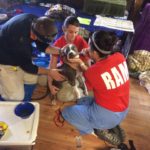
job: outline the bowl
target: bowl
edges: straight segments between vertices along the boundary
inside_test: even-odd
[[[34,112],[35,108],[35,106],[31,103],[27,102],[23,102],[19,104],[15,107],[15,111],[14,109],[15,115],[16,115],[22,118],[22,119],[26,119],[26,118],[30,117],[30,115]]]

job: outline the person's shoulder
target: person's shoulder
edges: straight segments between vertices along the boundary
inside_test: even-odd
[[[32,21],[34,19],[39,18],[37,16],[29,13],[22,13],[24,14],[19,14],[10,19],[11,20],[14,22],[15,21],[20,22],[29,21],[27,20]]]
[[[115,53],[109,56],[111,57],[107,58],[110,60],[117,60],[121,62],[126,61],[126,59],[122,53],[118,52]]]
[[[37,18],[39,17],[33,14],[27,13],[23,13],[25,14],[21,14],[25,17],[30,18]]]
[[[56,41],[65,40],[64,35],[63,35],[59,37]]]
[[[81,35],[77,35],[75,41],[74,40],[75,45],[79,45],[80,48],[78,49],[80,50],[84,48],[90,47],[89,46],[87,42]]]
[[[84,39],[81,35],[77,35],[76,38],[76,39],[80,40],[84,40]]]
[[[54,43],[54,45],[56,45],[65,41],[64,35],[63,35],[57,39]]]
[[[114,52],[114,56],[119,57],[125,59],[124,55],[120,52],[116,52],[115,54]]]
[[[87,44],[86,40],[80,35],[77,35],[75,39],[75,41],[80,43]]]

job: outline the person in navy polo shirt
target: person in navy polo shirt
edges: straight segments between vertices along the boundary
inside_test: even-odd
[[[49,44],[53,39],[57,32],[57,29],[55,25],[54,20],[49,19],[49,18],[44,16],[42,17],[38,17],[32,14],[29,14],[25,13],[23,14],[17,15],[13,17],[6,22],[1,26],[0,33],[0,91],[1,99],[6,100],[12,100],[10,101],[17,100],[25,100],[29,101],[31,97],[32,93],[37,81],[37,74],[41,72],[39,72],[39,68],[32,63],[32,53],[33,51],[32,42],[35,42],[37,46],[37,49],[41,51],[45,51],[52,54],[58,54],[58,50],[54,48],[52,48]]]

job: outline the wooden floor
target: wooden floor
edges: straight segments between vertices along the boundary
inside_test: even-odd
[[[87,135],[83,136],[81,141],[82,147],[80,148],[77,147],[76,136],[79,134],[77,130],[66,122],[65,123],[63,127],[57,127],[54,122],[53,119],[55,115],[55,110],[59,109],[59,105],[55,106],[51,106],[49,98],[48,97],[37,102],[41,103],[40,104],[40,118],[37,138],[36,143],[33,148],[33,150],[108,150],[110,149],[108,144],[103,141],[98,139],[95,137],[91,135]],[[136,148],[136,150],[150,150],[150,100],[150,96],[146,90],[147,89],[145,89],[139,85],[139,81],[135,79],[131,79],[130,104],[130,110],[127,117],[123,122],[121,125],[124,129],[126,133],[126,142],[125,142],[129,147],[128,140],[133,140]]]

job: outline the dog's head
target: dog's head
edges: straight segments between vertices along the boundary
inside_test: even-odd
[[[73,44],[68,44],[62,48],[61,51],[61,55],[64,60],[68,61],[68,59],[75,58],[79,58],[79,55],[77,47]]]

